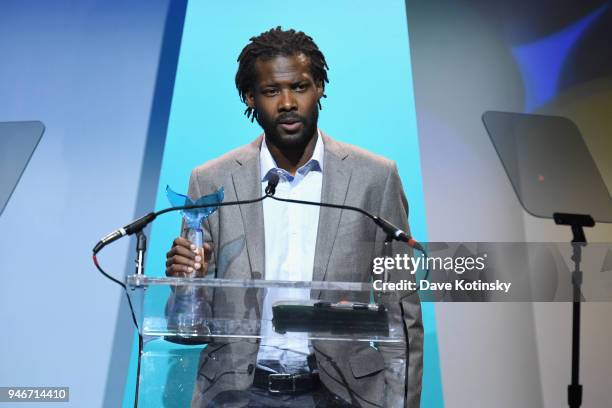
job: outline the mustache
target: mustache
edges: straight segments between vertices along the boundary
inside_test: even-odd
[[[276,124],[288,123],[299,122],[304,122],[304,119],[300,116],[294,113],[285,113],[287,114],[282,114],[278,116],[275,120]]]

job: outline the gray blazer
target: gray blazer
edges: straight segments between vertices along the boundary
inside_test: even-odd
[[[405,324],[408,347],[391,347],[380,344],[376,350],[366,342],[353,343],[317,341],[313,343],[321,380],[329,390],[359,407],[420,407],[423,347],[423,331],[420,305],[417,293],[404,298],[397,297],[389,312],[389,318]],[[407,231],[407,203],[395,163],[353,146],[337,141],[322,133],[325,152],[321,201],[356,206],[383,217]],[[384,235],[371,220],[358,213],[330,208],[321,208],[315,252],[313,280],[368,282],[371,275],[372,258],[381,255]],[[209,268],[218,278],[235,279],[264,279],[264,221],[262,204],[221,207],[203,225],[214,247],[213,262]],[[257,340],[238,340],[211,343],[202,352],[191,407],[203,407],[224,391],[247,389],[252,384],[258,349]],[[261,195],[259,152],[263,138],[261,134],[256,140],[194,169],[189,183],[189,195],[195,198],[211,193],[224,186],[226,201],[253,199]],[[214,299],[214,310],[243,314],[245,318],[256,319],[260,316],[261,299],[247,300],[243,292],[233,296],[226,290],[225,296]],[[385,362],[408,362],[400,370],[384,369]],[[392,276],[390,280],[398,280],[407,276]]]

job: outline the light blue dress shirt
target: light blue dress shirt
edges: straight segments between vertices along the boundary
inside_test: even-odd
[[[265,242],[265,280],[312,281],[313,269],[319,217],[319,207],[277,201],[267,198],[263,203]],[[277,166],[267,146],[265,139],[262,143],[260,153],[260,166],[262,194],[264,194],[271,173],[275,172],[280,176],[275,197],[320,202],[321,197],[324,151],[322,138],[319,131],[312,158],[293,175]],[[305,336],[292,334],[290,339],[265,339],[261,342],[258,357],[258,362],[265,360],[279,361],[290,373],[293,366],[298,367],[303,365],[310,351],[308,341]],[[271,312],[273,303],[280,300],[310,300],[310,289],[285,289],[268,291],[265,296],[262,319],[264,323],[272,320]],[[264,336],[271,333],[272,326],[264,324],[261,331]]]

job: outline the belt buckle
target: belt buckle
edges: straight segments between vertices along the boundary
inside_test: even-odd
[[[271,393],[294,392],[296,391],[296,376],[292,374],[282,374],[277,373],[268,375],[268,391]],[[291,389],[278,389],[274,387],[272,383],[274,379],[282,380],[287,379],[291,379]]]

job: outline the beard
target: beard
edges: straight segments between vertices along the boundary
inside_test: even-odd
[[[281,150],[288,149],[295,150],[304,149],[315,135],[317,127],[318,113],[318,109],[316,109],[308,116],[301,116],[292,112],[288,112],[280,115],[276,118],[271,118],[258,112],[257,121],[264,131],[268,141]],[[281,122],[289,120],[301,123],[301,127],[298,131],[290,132],[282,128]]]

